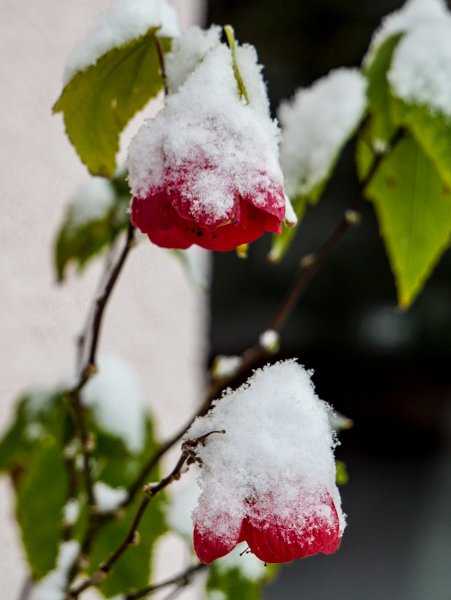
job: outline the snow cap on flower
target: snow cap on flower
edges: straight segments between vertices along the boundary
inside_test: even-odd
[[[213,250],[225,251],[255,240],[267,231],[279,232],[285,213],[283,179],[278,158],[279,127],[270,117],[268,101],[254,47],[247,46],[237,47],[237,60],[250,103],[240,97],[230,49],[224,44],[213,45],[217,34],[213,31],[205,44],[206,54],[199,63],[199,54],[192,52],[188,62],[195,60],[198,64],[175,93],[168,97],[165,107],[156,118],[145,123],[132,141],[129,151],[129,176],[132,192],[132,220],[153,242],[163,247],[186,248],[194,244]],[[183,80],[187,70],[182,68],[182,75],[176,74],[172,67],[172,79]]]
[[[339,493],[335,483],[335,464],[333,450],[336,442],[329,423],[329,407],[316,396],[309,372],[292,359],[256,371],[246,384],[235,391],[227,391],[207,415],[196,420],[186,436],[191,440],[212,432],[225,430],[225,434],[210,434],[204,445],[199,445],[197,453],[202,463],[199,478],[201,494],[195,514],[194,545],[200,560],[208,563],[228,553],[240,542],[245,541],[256,556],[267,563],[286,562],[321,552],[328,554],[338,549],[345,524]]]

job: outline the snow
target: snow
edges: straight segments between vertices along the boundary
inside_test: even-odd
[[[159,28],[158,35],[162,37],[176,37],[179,33],[179,29],[177,15],[173,7],[165,0],[112,0],[110,7],[99,15],[93,27],[82,42],[74,48],[67,60],[64,75],[64,86],[68,83],[77,72],[83,70],[96,63],[99,58],[110,50],[143,35],[152,28]]]
[[[285,196],[285,220],[284,218],[285,224],[289,227],[293,227],[297,225],[298,221],[298,219],[292,204],[288,196]]]
[[[74,525],[79,517],[80,509],[80,504],[77,499],[73,498],[68,501],[64,507],[63,512],[65,525],[70,526]]]
[[[402,8],[386,16],[383,20],[380,27],[375,33],[371,42],[370,48],[364,62],[369,65],[375,55],[377,50],[390,36],[401,33],[415,30],[418,26],[439,21],[448,18],[449,15],[445,0],[408,0]]]
[[[291,102],[283,102],[279,110],[279,116],[282,126],[281,161],[286,183],[286,189],[289,196],[305,195],[326,178],[339,152],[358,125],[366,108],[366,81],[358,70],[341,68],[333,71],[313,84],[310,88],[298,90]]]
[[[262,348],[269,352],[276,352],[279,347],[279,334],[274,330],[269,329],[263,332],[259,337],[259,343]]]
[[[79,546],[78,542],[72,541],[62,543],[59,553],[55,570],[51,571],[47,576],[34,586],[29,600],[64,600],[65,596],[65,588],[69,571],[79,552]]]
[[[131,452],[139,452],[143,447],[145,439],[145,424],[146,412],[144,391],[136,374],[126,362],[116,357],[110,356],[101,356],[98,365],[99,372],[89,381],[82,393],[83,402],[92,409],[99,425],[103,429],[119,437]]]
[[[198,485],[194,479],[189,480],[185,477],[183,483],[176,483],[171,486],[170,491],[171,495],[166,515],[166,520],[170,528],[187,540],[191,545],[191,541],[193,530],[193,523],[192,514],[197,504],[200,492]]]
[[[218,590],[209,590],[207,593],[207,600],[227,600],[227,596],[222,591]]]
[[[215,358],[212,369],[212,373],[213,377],[221,379],[222,378],[228,378],[233,376],[238,370],[242,362],[242,358],[239,356],[231,356],[219,355]]]
[[[426,105],[434,111],[438,111],[449,117],[451,116],[451,18],[441,22],[427,23],[418,27],[403,38],[397,47],[389,73],[388,78],[395,95],[407,102]]]
[[[316,396],[309,372],[293,359],[257,370],[245,384],[235,391],[227,390],[221,399],[216,401],[208,414],[196,420],[187,434],[187,439],[194,439],[211,432],[225,430],[225,433],[211,434],[204,445],[199,445],[196,451],[202,462],[198,481],[202,491],[196,513],[199,517],[198,525],[207,530],[215,528],[216,534],[226,537],[234,534],[246,512],[247,502],[255,500],[272,514],[293,520],[293,525],[302,529],[307,514],[318,510],[326,518],[333,518],[332,512],[318,499],[327,491],[334,501],[339,517],[341,532],[346,525],[335,480],[335,464],[333,451],[336,441],[329,422],[330,407]]]
[[[101,177],[92,177],[89,181],[79,186],[71,200],[69,211],[69,221],[71,226],[76,227],[103,218],[112,207],[115,199],[114,189],[109,181]]]
[[[234,208],[236,193],[251,197],[257,206],[266,203],[268,189],[284,185],[278,158],[279,131],[277,125],[270,117],[266,92],[261,76],[261,67],[257,64],[255,51],[249,46],[238,48],[237,54],[244,81],[248,88],[250,100],[249,106],[240,99],[234,75],[230,50],[222,43],[209,51],[203,60],[176,93],[168,96],[165,108],[154,119],[146,121],[132,141],[129,150],[129,176],[133,197],[145,197],[150,189],[164,184],[176,186],[182,202],[194,219],[200,216],[205,225],[216,225],[227,220]],[[185,171],[184,181],[180,183],[180,171]],[[206,163],[210,169],[203,168]]]
[[[113,488],[103,482],[99,481],[94,484],[94,493],[97,507],[100,513],[113,511],[117,509],[125,499],[127,496],[127,491],[122,488]]]
[[[167,55],[165,60],[167,79],[171,92],[176,92],[212,48],[220,44],[221,30],[220,26],[213,26],[206,30],[201,29],[197,26],[192,26],[187,30],[178,38],[174,40],[171,52]]]

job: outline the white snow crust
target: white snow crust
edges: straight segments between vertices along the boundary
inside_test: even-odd
[[[282,127],[281,160],[288,196],[306,195],[327,176],[339,152],[358,125],[366,108],[366,81],[358,70],[341,68],[331,72],[308,88],[298,90],[291,102],[283,102],[279,110],[279,116]]]
[[[221,30],[220,26],[211,26],[209,29],[205,30],[197,26],[192,26],[179,37],[174,40],[171,52],[166,57],[166,74],[171,92],[176,92],[212,48],[220,44]]]
[[[439,111],[451,118],[451,18],[440,21],[430,22],[419,26],[404,37],[400,42],[395,52],[392,65],[388,74],[388,78],[395,95],[407,102],[426,105],[433,111]]]
[[[127,496],[127,491],[122,488],[113,488],[101,481],[97,481],[94,486],[94,493],[97,506],[100,512],[108,512],[116,510]]]
[[[101,356],[99,362],[99,371],[88,383],[82,393],[83,402],[93,410],[100,427],[122,439],[131,452],[138,452],[142,449],[145,439],[145,424],[146,412],[144,391],[136,374],[131,368],[128,363],[116,357],[110,356]]]
[[[69,217],[71,226],[78,226],[103,218],[112,207],[114,202],[115,196],[113,188],[110,182],[104,178],[100,177],[94,177],[78,187],[71,201],[69,209]]]
[[[144,34],[152,28],[159,28],[159,37],[176,37],[179,33],[179,28],[177,15],[173,7],[165,0],[112,0],[110,7],[99,15],[93,27],[82,42],[74,48],[68,58],[64,73],[64,85],[68,83],[76,73],[94,65],[100,57],[113,48],[118,47]]]
[[[383,19],[380,27],[375,33],[371,42],[370,47],[364,62],[368,64],[372,61],[378,48],[392,35],[413,31],[418,27],[439,21],[448,18],[448,12],[445,0],[408,0],[401,9],[389,14]]]
[[[163,184],[176,186],[193,219],[200,216],[205,224],[217,224],[226,221],[234,208],[236,192],[249,196],[257,206],[265,202],[267,189],[284,183],[278,159],[279,130],[277,124],[270,118],[268,101],[255,50],[250,45],[237,48],[238,63],[250,98],[249,106],[240,98],[232,67],[231,53],[227,46],[220,44],[211,49],[175,94],[169,95],[165,108],[152,120],[148,120],[140,129],[129,147],[129,177],[133,196],[144,197],[150,189]],[[186,171],[185,182],[180,186],[179,175],[184,166]],[[168,170],[173,173],[174,181],[167,179]],[[209,168],[194,167],[209,164]]]
[[[324,494],[328,493],[335,502],[342,531],[345,525],[338,489],[335,483],[335,464],[333,451],[336,441],[329,422],[330,407],[316,396],[309,372],[292,359],[256,371],[246,384],[235,391],[228,390],[207,415],[196,420],[187,435],[190,440],[214,431],[225,430],[225,434],[217,433],[210,435],[204,445],[199,445],[197,452],[203,463],[199,477],[201,495],[195,514],[198,526],[206,530],[215,530],[215,534],[225,538],[235,535],[249,505],[245,501],[256,501],[263,510],[289,522],[298,530],[302,530],[308,515],[317,514],[326,519],[333,519],[332,511],[324,502]]]

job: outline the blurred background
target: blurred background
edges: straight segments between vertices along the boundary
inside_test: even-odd
[[[360,227],[352,230],[308,290],[288,324],[282,339],[283,357],[296,356],[314,372],[318,394],[356,422],[352,431],[342,433],[338,458],[346,462],[351,480],[342,490],[344,508],[350,517],[341,552],[333,556],[311,559],[285,567],[279,580],[267,589],[265,600],[303,599],[324,600],[332,595],[342,600],[451,600],[451,255],[447,253],[409,313],[397,309],[394,283],[373,211],[368,204]],[[278,3],[271,0],[214,0],[208,4],[209,23],[233,23],[239,40],[255,44],[265,71],[274,110],[300,86],[306,86],[338,66],[359,66],[382,16],[402,6],[401,0],[287,0]],[[241,261],[233,254],[215,254],[211,300],[210,354],[237,354],[256,341],[259,332],[265,330],[292,280],[301,256],[317,249],[359,191],[354,168],[354,146],[350,142],[319,205],[309,210],[299,230],[297,239],[281,265],[273,266],[266,261],[270,239],[263,239],[252,246],[248,260]]]

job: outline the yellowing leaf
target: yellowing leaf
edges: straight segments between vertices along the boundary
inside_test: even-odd
[[[444,250],[448,246],[451,232],[451,192],[442,181],[434,165],[414,139],[409,137],[402,140],[383,162],[367,189],[367,194],[373,201],[397,285],[399,302],[402,308],[407,308],[421,290]]]
[[[125,126],[135,113],[143,108],[151,98],[155,97],[162,88],[163,84],[154,29],[122,46],[111,50],[105,54],[92,66],[75,74],[66,86],[53,108],[54,113],[62,112],[67,134],[81,160],[93,175],[112,177],[116,169],[116,155],[119,149],[119,137]],[[164,38],[159,41],[167,51],[170,45],[170,39]]]

